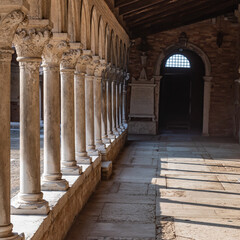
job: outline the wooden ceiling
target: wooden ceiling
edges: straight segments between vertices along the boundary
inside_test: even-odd
[[[159,32],[172,29],[204,20],[217,17],[218,16],[234,12],[238,7],[240,0],[113,0],[113,10],[115,14],[127,31],[132,39],[139,37],[145,36]]]

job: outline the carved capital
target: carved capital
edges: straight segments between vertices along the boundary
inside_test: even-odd
[[[57,41],[53,39],[51,39],[49,43],[45,46],[42,57],[43,59],[43,66],[49,65],[52,66],[59,66],[60,62],[62,58],[63,53],[69,50],[69,44],[68,42],[63,40],[61,41]]]
[[[34,22],[35,23],[34,25],[31,21],[30,23],[27,27],[18,29],[14,37],[14,46],[15,44],[19,62],[23,58],[41,58],[45,45],[47,45],[50,39],[51,35],[50,27],[49,26],[47,21],[45,20],[39,20]]]
[[[95,70],[99,63],[100,63],[99,58],[98,56],[92,56],[92,61],[87,65],[86,72],[87,76],[94,76],[94,74]]]
[[[89,50],[83,50],[83,53],[78,60],[76,67],[76,73],[79,73],[86,74],[87,70],[87,66],[92,63],[92,58],[91,51]]]
[[[39,74],[39,72],[40,62],[36,61],[37,62],[31,61],[29,62],[20,62],[19,67],[20,65],[20,68],[24,69],[27,74],[32,77],[33,80],[39,79],[35,77],[34,78],[34,74]]]
[[[110,73],[109,76],[112,81],[116,82],[116,71],[117,69],[113,67],[110,69]]]
[[[0,48],[3,49],[11,49],[14,36],[16,30],[20,23],[25,23],[27,22],[27,18],[25,14],[20,10],[15,10],[1,18],[0,16]]]
[[[68,69],[75,69],[75,67],[79,57],[80,57],[81,51],[80,49],[71,49],[68,51],[63,53],[61,62],[60,66],[61,70]]]
[[[106,70],[107,65],[105,60],[100,60],[100,62],[96,67],[94,72],[94,76],[97,77],[103,77],[104,74]]]

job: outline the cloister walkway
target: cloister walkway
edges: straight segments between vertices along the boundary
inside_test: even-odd
[[[129,136],[129,141],[127,146],[114,164],[114,173],[110,180],[101,182],[96,191],[84,209],[76,219],[65,240],[109,240],[115,239],[128,240],[132,239],[139,240],[161,239],[166,240],[240,240],[240,185],[238,181],[240,177],[240,146],[231,139],[213,138],[206,138],[193,136],[173,135],[164,135],[155,137],[145,136]]]

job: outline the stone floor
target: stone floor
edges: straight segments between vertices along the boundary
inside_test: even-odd
[[[114,172],[112,178],[108,181],[101,182],[97,190],[84,209],[76,219],[65,240],[73,240],[147,240],[236,240],[240,239],[240,185],[238,181],[240,177],[240,146],[231,139],[211,138],[177,135],[164,135],[156,137],[142,136],[130,136],[128,144],[114,165]]]

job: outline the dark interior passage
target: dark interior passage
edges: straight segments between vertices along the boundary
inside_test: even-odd
[[[171,131],[175,132],[181,130],[187,132],[201,133],[202,129],[203,115],[203,86],[204,66],[200,57],[191,51],[186,50],[179,52],[175,52],[170,55],[168,55],[162,65],[163,77],[161,81],[160,98],[160,107],[159,112],[160,116],[159,127],[160,132]],[[169,60],[171,56],[176,56],[175,54],[181,55],[191,63],[189,68],[185,63],[178,59],[169,65]]]

